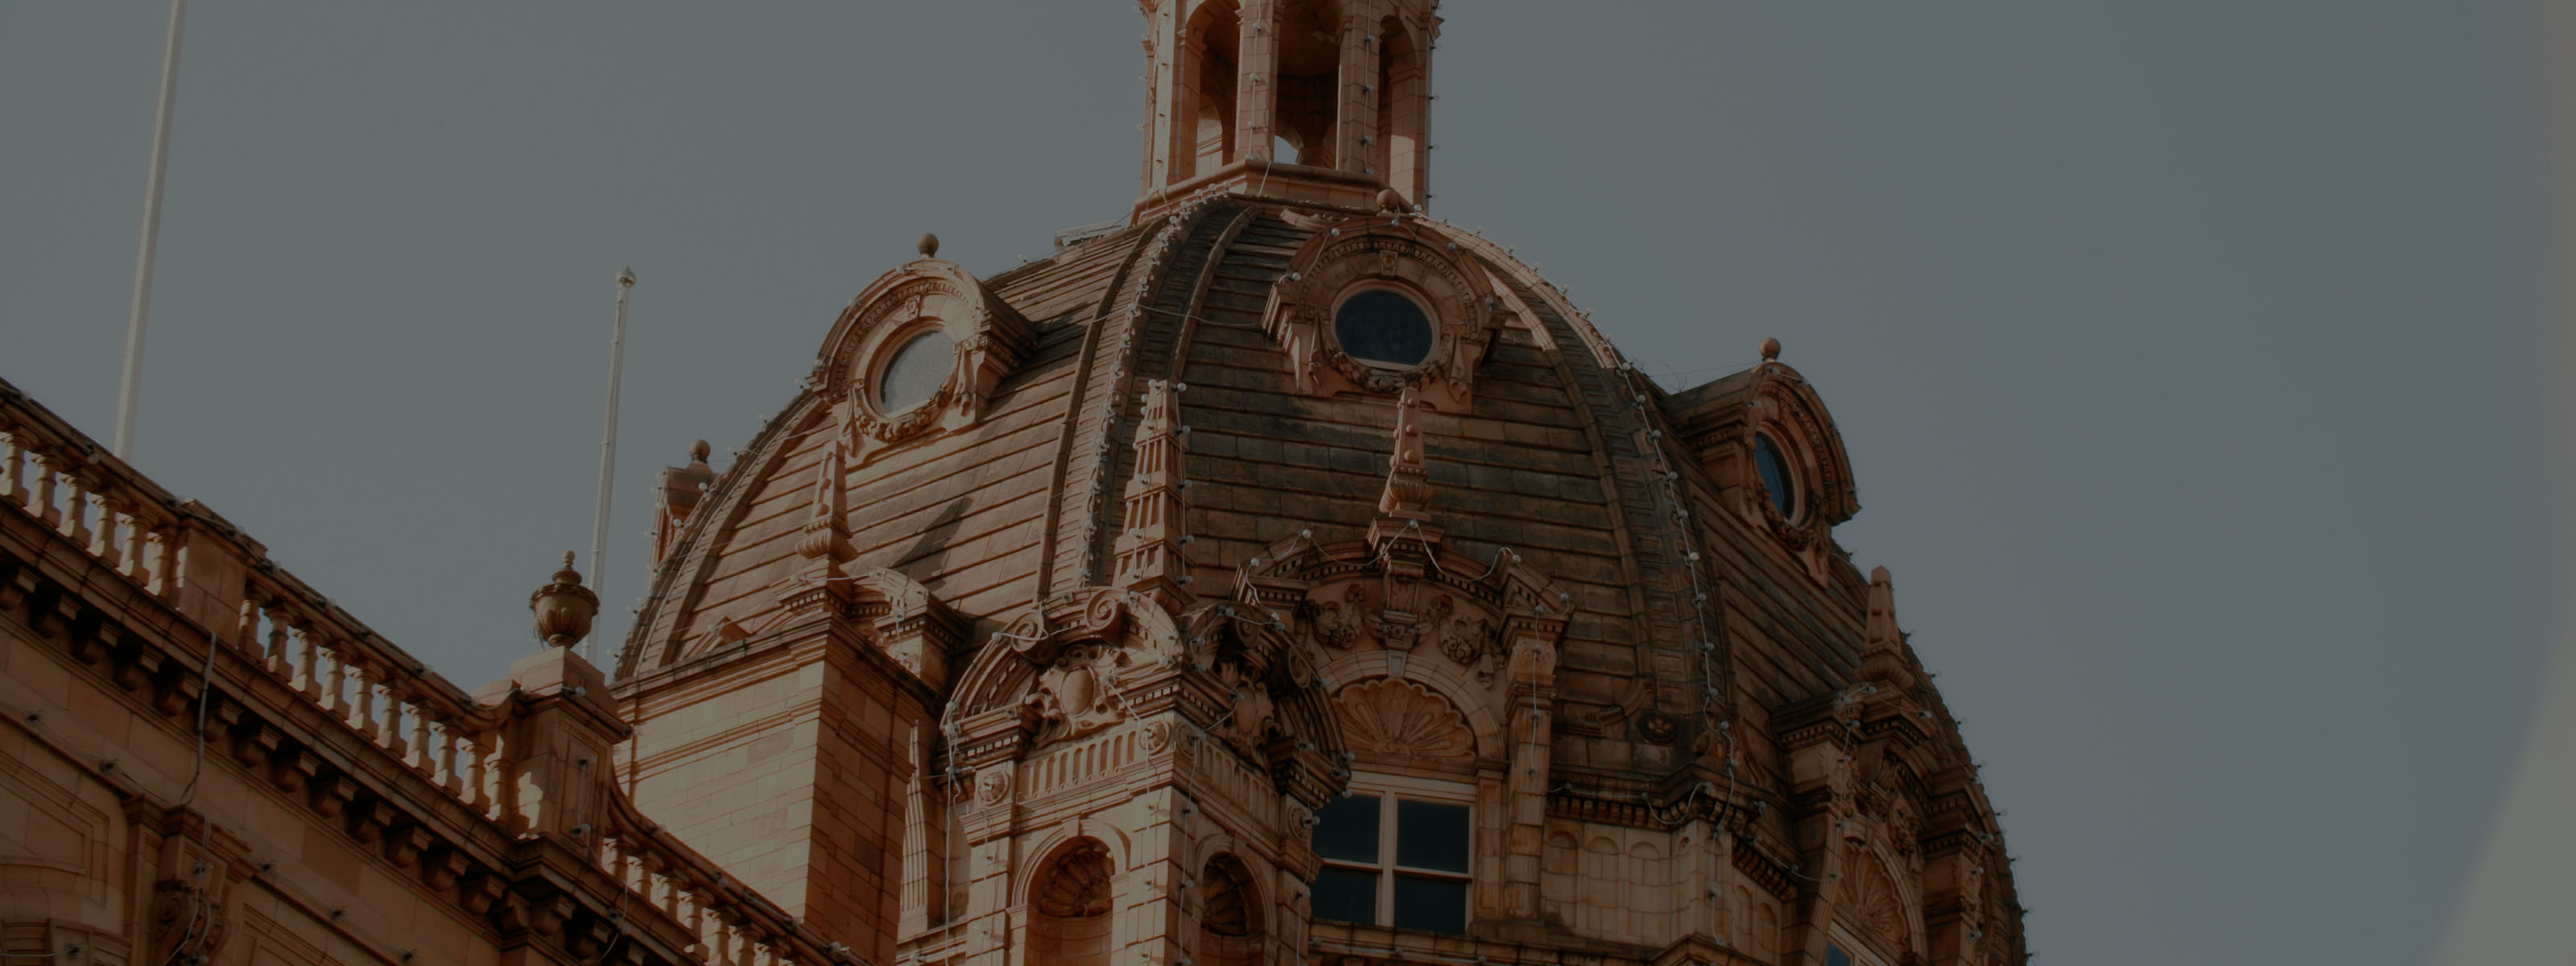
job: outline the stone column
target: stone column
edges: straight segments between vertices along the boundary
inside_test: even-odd
[[[1280,5],[1278,0],[1248,0],[1240,11],[1236,126],[1237,158],[1270,158],[1275,126],[1275,110],[1278,80],[1276,74]]]

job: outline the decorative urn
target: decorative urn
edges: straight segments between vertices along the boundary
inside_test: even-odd
[[[534,630],[539,639],[548,645],[569,647],[589,634],[598,608],[598,599],[594,592],[583,586],[581,575],[573,569],[575,554],[568,550],[564,555],[563,568],[553,575],[553,582],[545,585],[532,594],[530,607],[534,615]]]

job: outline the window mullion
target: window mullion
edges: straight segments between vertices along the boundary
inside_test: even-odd
[[[1380,826],[1383,831],[1379,841],[1380,850],[1378,876],[1380,880],[1378,922],[1380,926],[1392,927],[1396,882],[1394,871],[1397,848],[1397,795],[1387,794],[1380,797]]]

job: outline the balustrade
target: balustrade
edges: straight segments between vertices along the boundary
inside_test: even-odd
[[[566,789],[521,786],[553,780],[521,769],[522,704],[484,705],[326,601],[318,592],[266,560],[265,550],[200,505],[180,501],[0,380],[0,506],[25,515],[143,593],[207,623],[213,645],[234,651],[252,673],[264,675],[467,810],[516,836],[532,828],[522,802],[557,799]],[[866,962],[818,934],[762,897],[733,883],[719,867],[653,827],[599,769],[585,772],[610,816],[582,841],[592,861],[618,886],[697,941],[681,953],[708,966],[857,966]]]

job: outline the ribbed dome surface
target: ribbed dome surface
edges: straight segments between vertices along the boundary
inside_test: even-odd
[[[1106,580],[1144,381],[1178,379],[1178,421],[1189,429],[1191,588],[1209,600],[1234,597],[1237,567],[1301,532],[1324,544],[1360,538],[1372,521],[1386,477],[1394,416],[1392,395],[1313,399],[1293,389],[1288,351],[1262,328],[1264,307],[1294,253],[1317,232],[1308,213],[1221,196],[1164,219],[1090,239],[1048,258],[982,281],[1036,329],[1036,350],[1000,383],[982,419],[956,439],[896,451],[848,473],[846,503],[857,567],[895,570],[974,623],[973,641],[1047,593]],[[1471,414],[1422,414],[1435,520],[1452,551],[1487,563],[1508,550],[1569,593],[1573,615],[1562,648],[1559,695],[1593,713],[1633,718],[1659,707],[1679,719],[1701,708],[1700,631],[1685,620],[1699,594],[1732,593],[1744,619],[1766,624],[1781,653],[1735,653],[1752,679],[1738,682],[1765,704],[1828,689],[1847,679],[1858,659],[1861,579],[1835,552],[1807,586],[1778,586],[1781,550],[1736,523],[1667,407],[1704,410],[1717,398],[1742,407],[1757,369],[1670,398],[1621,366],[1619,355],[1539,276],[1482,239],[1423,221],[1419,230],[1456,243],[1518,304],[1477,369]],[[816,469],[846,402],[802,392],[718,480],[656,572],[652,596],[620,669],[644,675],[717,646],[726,623],[753,634],[779,609],[771,590],[802,563],[793,546],[812,503]],[[1685,550],[1662,473],[1677,473],[1671,493],[1704,507],[1690,547],[1712,555],[1698,588],[1679,564]],[[1639,749],[1669,766],[1669,747]],[[1653,681],[1652,693],[1631,693],[1638,677]]]

